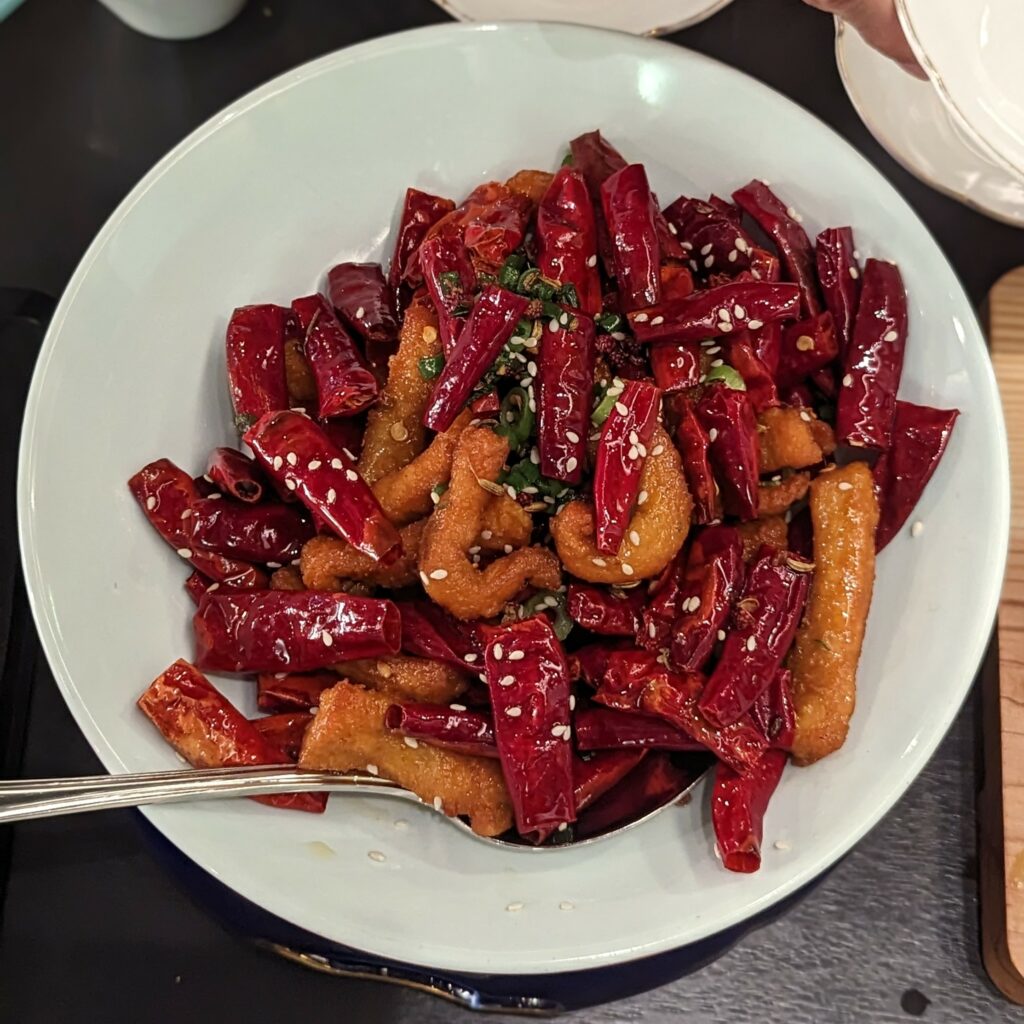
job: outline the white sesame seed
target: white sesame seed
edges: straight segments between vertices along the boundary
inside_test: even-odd
[[[801,410],[800,417],[803,421],[807,422],[811,422],[812,418],[810,414],[805,410]]]
[[[325,647],[331,647],[333,644],[333,636],[328,631],[323,631],[320,636],[322,642]]]
[[[746,644],[746,649],[751,652],[755,650],[757,645],[756,638],[752,635],[747,638]]]
[[[704,263],[705,268],[709,268],[713,266],[715,261],[714,255],[710,255],[705,258]]]
[[[220,588],[220,582],[214,582],[206,589],[206,593],[212,593]]]
[[[275,456],[272,463],[274,471],[279,471],[283,467],[284,461],[281,456]]]
[[[285,482],[287,489],[293,491],[297,489],[297,483],[295,479],[288,477]]]
[[[658,444],[651,450],[651,455],[656,457],[662,454],[665,450],[664,445]]]
[[[628,563],[621,563],[621,569],[623,573],[628,576],[632,576],[634,574],[634,570],[632,566]]]
[[[624,403],[620,402],[616,402],[614,408],[616,412],[620,415],[624,416],[628,414],[628,407]]]
[[[434,580],[442,580],[448,577],[448,571],[442,568],[438,568],[429,573],[429,577]]]
[[[852,385],[853,379],[851,374],[846,374],[842,379],[842,385],[848,387]]]
[[[737,319],[744,319],[746,316],[746,312],[744,307],[736,303],[733,308],[734,314]]]
[[[192,557],[192,552],[188,547],[184,547],[177,550],[177,554],[184,559],[188,559]]]
[[[337,496],[335,488],[330,488],[327,493],[326,500],[328,504],[333,504],[335,501]]]
[[[536,376],[538,372],[538,367],[536,362],[532,360],[527,362],[527,370],[528,374],[532,377]]]
[[[638,507],[644,505],[648,499],[649,493],[645,490],[641,490],[638,496],[637,503]]]
[[[511,544],[505,544],[503,547],[503,551],[505,555],[511,554],[514,549]]]
[[[508,658],[509,661],[514,661],[523,660],[525,657],[525,652],[520,650],[516,650],[509,653]]]
[[[722,351],[721,346],[713,344],[712,343],[711,347],[706,348],[706,355],[714,355]]]
[[[297,465],[298,458],[295,452],[288,452],[286,456],[286,460],[289,465],[293,467]]]
[[[561,724],[557,724],[551,727],[550,732],[552,736],[557,738],[561,736],[564,726]]]
[[[180,518],[182,521],[192,516],[193,512],[192,508],[187,508],[182,511]]]
[[[440,500],[440,495],[435,491],[431,491],[431,500],[434,505],[438,504]]]
[[[639,451],[638,447],[634,443],[629,449],[627,454],[629,459],[634,460],[639,459]]]
[[[387,859],[383,852],[376,850],[372,850],[368,852],[368,857],[375,862],[383,862]]]
[[[648,625],[648,634],[652,639],[656,637],[657,633],[657,626],[652,620]]]
[[[860,275],[858,268],[850,266],[849,270],[849,274],[852,279],[858,279]]]
[[[406,746],[410,747],[412,749],[418,749],[419,744],[417,740],[413,737],[405,736],[403,740]]]
[[[356,309],[355,314],[355,319],[363,319],[365,315],[365,310],[363,306],[361,306]]]
[[[517,912],[523,909],[525,905],[522,901],[514,901],[507,904],[506,908],[505,908],[507,912]]]
[[[798,222],[802,222],[802,216],[796,211],[794,207],[788,207],[786,212],[789,217],[794,220]]]
[[[432,805],[435,810],[441,812],[444,806],[443,801],[441,797],[436,794],[432,801]]]
[[[773,845],[775,849],[783,852],[787,851],[791,849],[791,845],[788,841],[780,839],[775,841]]]
[[[366,769],[367,773],[374,776],[378,776],[379,770],[377,765],[372,763],[366,765]]]
[[[146,500],[146,508],[151,511],[156,508],[157,502],[156,497],[151,495]]]
[[[564,900],[559,903],[559,909],[563,911],[570,911],[574,909],[574,904],[568,900]]]
[[[548,324],[548,328],[550,333],[556,333],[559,329],[559,324],[557,318],[551,318]]]
[[[282,563],[273,561],[269,561],[265,563],[267,567],[273,569],[277,569],[282,567]]]
[[[347,480],[351,482],[355,482],[358,478],[358,474],[352,469],[347,469],[345,475]]]
[[[689,260],[689,264],[692,270],[696,272],[699,268],[697,261],[693,259]]]
[[[895,342],[899,336],[897,330],[891,330],[884,335],[883,340],[887,342]]]
[[[726,638],[726,633],[724,629],[719,629],[717,632],[717,639],[720,641],[724,641]]]
[[[854,249],[853,253],[853,257],[858,260],[861,258],[861,254],[858,250]]]
[[[629,433],[628,438],[632,445],[639,445],[639,436],[635,430],[631,430]]]
[[[500,643],[496,643],[492,649],[492,653],[494,660],[498,661],[502,660],[504,653],[503,647]]]
[[[512,685],[515,681],[515,677],[510,674],[504,676],[499,679],[499,685],[506,687]]]
[[[636,530],[631,530],[629,533],[629,538],[631,542],[634,546],[638,546],[641,542],[641,538],[639,534]]]
[[[734,263],[738,258],[738,252],[735,248],[730,250],[727,258],[730,263]]]
[[[321,460],[315,459],[309,462],[307,467],[309,471],[314,471],[321,468],[322,464]]]
[[[749,329],[753,330],[757,330],[763,327],[763,322],[759,320],[755,319],[749,320],[747,325]]]
[[[425,588],[429,585],[429,579],[424,571],[420,571],[419,575],[422,583]]]
[[[649,319],[649,314],[642,312],[634,315],[633,320],[636,323],[646,323]]]
[[[915,521],[911,528],[911,535],[916,538],[922,534],[924,530],[924,523],[921,521]]]
[[[733,328],[733,324],[728,321],[722,320],[716,325],[718,330],[722,333],[729,333]]]
[[[838,484],[838,489],[841,491],[847,491],[852,490],[853,486],[849,481],[843,481]]]
[[[505,713],[508,717],[515,718],[522,716],[522,708],[519,706],[511,706],[505,709]]]
[[[597,254],[593,254],[587,258],[586,262],[587,266],[591,268],[596,267],[597,263]]]
[[[712,243],[708,243],[702,247],[700,251],[700,256],[707,256],[712,251],[713,245]]]
[[[485,540],[489,540],[493,538],[493,533],[490,529],[481,531],[481,538]]]
[[[672,223],[668,221],[668,228],[671,234],[675,236],[678,235],[678,230],[676,226]]]
[[[664,323],[664,317],[660,315],[653,318],[650,322],[652,326],[656,326],[660,325]]]
[[[715,368],[720,367],[725,364],[723,358],[716,358],[710,363],[711,367]]]
[[[333,458],[330,464],[332,469],[341,470],[344,466],[342,460],[338,458]]]
[[[608,564],[605,559],[598,556],[594,556],[596,557],[592,557],[592,563],[600,567],[604,567]]]
[[[578,433],[572,430],[566,430],[566,437],[569,442],[573,444],[579,443],[580,437]]]
[[[746,252],[749,248],[748,244],[743,237],[737,237],[734,242],[736,249],[742,252]]]
[[[530,389],[531,396],[528,403],[528,407],[531,412],[536,413],[536,402],[534,397],[532,397],[532,389]]]
[[[214,482],[207,472],[202,475],[202,479],[208,483],[213,484]]]
[[[566,461],[565,466],[566,473],[571,473],[575,471],[578,465],[578,459],[574,456],[570,456]]]
[[[713,443],[717,440],[718,432],[717,428],[711,427],[708,432],[708,437],[710,442]]]
[[[570,711],[575,709],[576,705],[576,699],[575,695],[570,694],[569,699],[569,707]]]

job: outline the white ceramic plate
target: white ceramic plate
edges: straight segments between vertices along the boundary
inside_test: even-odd
[[[954,116],[949,112],[932,84],[912,77],[865,42],[857,32],[836,19],[836,60],[846,91],[857,112],[876,139],[900,163],[925,183],[999,220],[1024,228],[1024,176],[1014,176],[1003,165],[988,158],[963,132]]]
[[[184,854],[250,900],[315,933],[376,954],[447,970],[536,974],[622,962],[701,939],[763,910],[815,877],[851,847],[893,804],[922,768],[962,702],[987,643],[1004,563],[1008,524],[1008,468],[998,395],[974,312],[940,251],[905,202],[862,157],[804,110],[732,69],[668,44],[589,29],[523,25],[437,27],[380,39],[322,58],[259,88],[208,122],[159,163],[125,200],[90,247],[57,310],[37,367],[26,413],[18,483],[21,544],[32,604],[46,654],[68,704],[105,766],[115,772],[174,767],[178,762],[132,701],[171,660],[192,650],[182,561],[154,535],[127,492],[125,479],[158,455],[199,467],[212,446],[232,442],[222,345],[226,316],[235,304],[286,300],[310,290],[333,261],[382,257],[404,189],[411,184],[452,196],[524,166],[556,167],[570,138],[597,125],[631,158],[645,162],[658,195],[725,193],[759,174],[802,212],[808,230],[853,222],[860,252],[899,260],[910,290],[911,334],[902,394],[909,398],[964,410],[948,451],[916,514],[927,526],[918,540],[904,530],[883,555],[860,676],[860,697],[847,746],[812,770],[788,770],[768,814],[765,866],[753,877],[728,874],[714,857],[703,798],[619,838],[584,849],[542,854],[490,849],[435,818],[381,801],[335,799],[324,817],[281,812],[244,801],[151,809],[146,815]],[[251,712],[252,683],[224,681],[226,693]],[[497,103],[494,83],[515,80],[516,103]]]
[[[701,22],[727,6],[732,0],[606,0],[478,0],[434,0],[447,12],[462,21],[489,22],[503,20],[521,20],[568,23],[615,30],[637,35],[660,35],[674,32]]]
[[[911,48],[949,107],[988,150],[1010,170],[1024,175],[1024,74],[1021,67],[1021,50],[1024,45],[1024,4],[1019,0],[897,0],[897,9]]]

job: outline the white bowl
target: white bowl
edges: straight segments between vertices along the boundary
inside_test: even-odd
[[[910,293],[911,332],[902,395],[964,410],[946,456],[915,514],[927,527],[917,540],[904,530],[882,556],[860,676],[860,700],[846,747],[812,769],[789,769],[767,815],[765,864],[756,876],[729,875],[714,857],[703,798],[603,845],[538,855],[487,848],[433,817],[374,799],[335,799],[324,817],[282,812],[244,801],[149,809],[147,817],[190,858],[248,899],[310,931],[372,953],[440,969],[509,974],[547,973],[619,963],[698,940],[763,910],[812,879],[842,855],[891,807],[922,768],[958,710],[985,649],[997,602],[1009,528],[1007,452],[998,396],[976,317],[951,268],[911,209],[864,159],[805,111],[735,70],[668,44],[566,25],[442,26],[383,38],[314,61],[260,88],[202,126],[148,173],[98,234],[61,300],[39,360],[26,412],[18,493],[23,560],[41,641],[70,709],[106,767],[114,772],[172,767],[179,762],[132,702],[159,671],[192,648],[183,564],[141,517],[124,484],[133,470],[159,455],[198,468],[212,446],[233,441],[221,345],[227,314],[238,303],[288,300],[313,288],[332,261],[383,257],[402,192],[410,184],[452,195],[523,166],[556,167],[570,138],[597,125],[632,159],[644,161],[659,195],[724,193],[759,175],[802,212],[811,235],[826,225],[854,223],[860,252],[899,261]],[[252,712],[252,683],[224,681],[228,694]]]

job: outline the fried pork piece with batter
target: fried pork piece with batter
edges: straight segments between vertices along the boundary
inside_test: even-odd
[[[474,831],[483,836],[498,836],[512,827],[513,817],[511,803],[499,762],[443,750],[426,744],[409,745],[404,738],[385,729],[384,716],[393,699],[345,681],[321,693],[319,710],[305,734],[298,765],[311,770],[338,771],[367,771],[392,780],[452,816],[467,816]]]
[[[372,486],[383,478],[408,465],[426,447],[426,430],[422,422],[434,385],[433,379],[425,379],[420,369],[420,361],[437,356],[442,352],[436,314],[422,289],[414,297],[404,316],[397,352],[390,358],[387,381],[376,404],[368,414],[358,469],[364,480]]]
[[[333,536],[319,535],[304,543],[300,557],[300,566],[303,582],[308,590],[339,591],[346,589],[345,582],[353,580],[392,589],[410,585],[416,581],[419,549],[426,520],[421,520],[403,527],[399,532],[402,545],[402,554],[396,561],[385,565],[353,547],[347,542]]]
[[[279,568],[270,577],[270,589],[284,591],[301,591],[308,588],[307,587],[298,568],[290,565]]]
[[[872,594],[875,571],[875,534],[879,513],[871,471],[863,461],[820,474],[810,486],[810,508],[813,527],[815,571],[809,599],[787,664],[792,673],[792,692],[796,715],[796,732],[792,750],[795,763],[809,765],[839,748],[845,741],[856,698],[856,675]]]
[[[641,476],[639,497],[626,534],[615,557],[601,553],[596,546],[593,505],[587,501],[573,501],[563,507],[552,520],[551,530],[559,556],[568,573],[590,582],[624,586],[655,576],[667,566],[679,551],[689,531],[692,501],[683,476],[679,454],[664,428],[658,425],[655,430]]]
[[[505,182],[506,187],[513,192],[526,196],[535,206],[539,204],[550,185],[554,175],[549,172],[538,170],[525,169],[519,171]]]
[[[780,407],[766,410],[759,419],[760,473],[771,473],[783,468],[797,469],[814,465],[821,462],[825,454],[817,441],[816,424],[820,423],[809,409]],[[826,424],[819,424],[827,430],[831,433]],[[833,440],[830,451],[835,448]]]
[[[376,659],[362,659],[339,663],[333,667],[339,675],[388,696],[397,701],[446,704],[454,700],[466,691],[468,684],[466,675],[450,665],[423,658],[400,654]]]
[[[741,536],[743,547],[743,560],[748,562],[755,558],[762,545],[767,545],[784,550],[788,543],[788,526],[782,516],[774,515],[739,524],[737,528]]]
[[[429,597],[457,617],[464,620],[495,617],[525,587],[530,584],[545,589],[555,589],[562,583],[558,558],[544,547],[530,547],[519,549],[496,559],[485,567],[477,567],[470,558],[469,549],[477,544],[485,525],[485,515],[492,494],[480,484],[495,482],[508,455],[508,442],[485,427],[468,427],[461,437],[454,456],[450,484],[429,520],[420,545],[420,572],[423,585]]]
[[[285,341],[284,356],[287,390],[292,401],[300,406],[308,405],[312,411],[317,405],[317,390],[314,376],[303,352],[301,339],[297,338],[290,338]]]
[[[790,506],[804,498],[810,485],[810,473],[801,472],[785,476],[780,474],[779,479],[762,482],[759,487],[758,508],[759,517],[769,517],[785,512]]]

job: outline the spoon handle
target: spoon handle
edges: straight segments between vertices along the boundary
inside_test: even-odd
[[[420,802],[418,797],[386,780],[367,775],[346,775],[302,770],[291,766],[247,766],[230,768],[174,771],[58,779],[0,781],[0,823],[149,804],[330,789],[352,793],[394,796]]]

